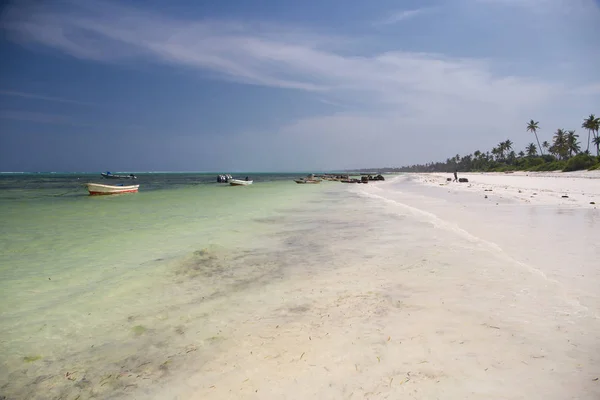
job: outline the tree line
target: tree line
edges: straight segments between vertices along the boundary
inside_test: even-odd
[[[451,172],[455,171],[466,172],[478,171],[487,172],[497,172],[521,170],[534,171],[553,171],[557,170],[570,171],[588,169],[600,169],[600,118],[592,114],[584,120],[581,126],[588,133],[583,148],[576,130],[557,129],[549,143],[546,139],[541,144],[537,133],[540,129],[538,121],[530,120],[526,126],[526,131],[534,134],[537,143],[531,142],[523,149],[519,151],[513,147],[513,142],[509,139],[501,142],[489,151],[482,151],[478,150],[470,154],[462,156],[458,154],[448,159],[444,162],[435,162],[388,169],[393,171],[404,172]],[[591,145],[593,145],[596,155],[592,156]]]

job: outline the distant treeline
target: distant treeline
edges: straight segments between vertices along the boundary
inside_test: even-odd
[[[508,139],[500,143],[489,151],[484,152],[479,150],[464,156],[456,155],[443,162],[433,162],[395,168],[376,168],[356,170],[360,173],[407,172],[472,172],[476,171],[487,172],[498,172],[522,170],[527,171],[567,171],[600,169],[600,119],[593,114],[583,121],[582,128],[587,130],[587,139],[584,151],[575,130],[558,129],[552,138],[552,142],[544,141],[540,144],[537,133],[540,128],[538,122],[531,120],[526,127],[526,131],[535,134],[537,145],[532,142],[524,149],[518,152],[513,149],[513,142]],[[590,149],[591,144],[595,149],[596,154],[594,157]]]

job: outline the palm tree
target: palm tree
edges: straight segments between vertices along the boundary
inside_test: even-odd
[[[587,130],[588,132],[587,150],[585,151],[589,152],[590,138],[590,136],[591,132],[595,131],[595,122],[599,119],[597,118],[596,118],[594,114],[590,114],[590,116],[586,119],[584,121],[581,126],[582,128]]]
[[[550,145],[548,141],[544,141],[542,144],[542,147],[545,149],[549,149]],[[542,154],[543,156],[543,151]]]
[[[495,158],[497,161],[499,158],[501,153],[499,148],[495,147],[491,150],[491,153]]]
[[[595,118],[593,122],[591,124],[592,132],[595,132],[594,144],[596,144],[597,150],[597,156],[600,157],[600,145],[598,139],[600,137],[598,133],[600,129],[600,118]]]
[[[597,149],[597,156],[599,156],[600,158],[600,136],[598,135],[596,135],[592,142],[596,145]]]
[[[553,143],[551,147],[550,146],[550,151],[554,154],[558,155],[561,160],[567,156],[568,152],[567,135],[563,129],[558,129],[555,134],[553,138]]]
[[[525,157],[525,152],[521,150],[518,154],[518,157],[521,158]],[[535,144],[534,147],[535,149]]]
[[[508,151],[512,150],[512,148],[513,142],[508,139],[504,142],[504,144],[505,150]]]
[[[566,138],[567,144],[567,148],[569,155],[571,158],[574,152],[576,154],[580,152],[580,147],[578,141],[578,136],[579,135],[575,134],[575,130],[569,130]]]
[[[541,148],[539,141],[537,134],[537,132],[539,128],[539,122],[537,122],[532,119],[527,125],[527,131],[533,132],[536,138],[537,143],[539,148],[543,156],[542,146]]]
[[[532,157],[536,155],[537,155],[537,149],[534,143],[530,143],[526,148],[526,152],[528,157]]]

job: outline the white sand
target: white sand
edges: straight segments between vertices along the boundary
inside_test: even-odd
[[[453,178],[453,174],[418,174],[420,182],[427,184],[447,186],[449,190],[461,190],[480,193],[491,201],[495,199],[508,199],[542,205],[550,205],[589,206],[591,201],[600,206],[600,170],[596,171],[580,171],[568,173],[554,172],[537,172],[491,173],[459,173],[459,178],[465,178],[470,179],[468,183],[447,182],[447,178]]]
[[[534,399],[600,399],[600,315],[597,231],[600,217],[589,201],[600,201],[600,175],[548,174],[539,176],[459,174],[470,179],[470,184],[440,186],[447,175],[422,175],[374,184],[344,188],[361,197],[346,208],[343,202],[320,216],[328,222],[313,238],[324,245],[317,259],[299,257],[296,270],[256,292],[240,292],[214,306],[208,324],[217,333],[218,349],[209,354],[202,352],[188,364],[188,374],[181,373],[151,397],[186,399]],[[210,344],[199,340],[199,351]]]

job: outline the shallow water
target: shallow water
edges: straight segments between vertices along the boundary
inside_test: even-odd
[[[468,198],[473,209],[448,216],[448,199],[399,179],[368,185],[296,185],[291,180],[273,181],[242,188],[195,184],[157,187],[145,193],[98,199],[77,195],[49,200],[34,189],[26,202],[3,201],[2,220],[10,220],[12,229],[1,228],[0,246],[14,251],[2,253],[2,289],[0,394],[11,398],[198,398],[346,398],[350,397],[481,398],[593,398],[600,393],[593,380],[599,364],[597,304],[591,293],[585,298],[575,296],[588,289],[580,280],[568,278],[563,262],[569,255],[553,246],[545,247],[545,264],[527,258],[520,247],[503,241],[512,235],[536,232],[530,222],[520,223],[526,210],[483,212]],[[593,251],[574,258],[582,265],[569,268],[591,270]],[[483,215],[498,228],[492,236],[478,229]],[[563,217],[550,213],[542,218],[546,232]],[[586,234],[577,217],[567,220],[579,234]]]
[[[140,356],[140,352],[151,353],[152,346],[158,346],[160,333],[167,330],[184,332],[187,318],[176,311],[178,306],[220,296],[275,274],[280,266],[266,251],[275,241],[272,228],[288,209],[305,207],[324,190],[320,185],[297,185],[286,175],[256,176],[254,186],[242,187],[212,184],[214,177],[185,174],[140,175],[138,181],[141,186],[139,193],[119,196],[89,197],[80,183],[96,178],[72,174],[57,176],[3,176],[0,180],[0,294],[0,351],[2,355],[0,393],[18,398],[48,398],[45,390],[53,387],[53,396],[74,394],[87,388],[86,382],[75,389],[65,374],[77,370],[77,381],[90,382],[89,386],[115,363]],[[167,334],[161,345],[167,353],[171,344]],[[151,331],[154,339],[147,339]]]

